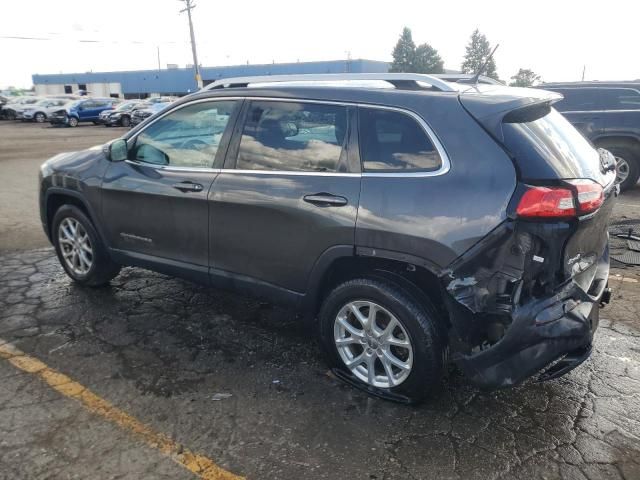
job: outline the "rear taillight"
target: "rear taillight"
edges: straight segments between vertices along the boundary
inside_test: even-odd
[[[563,188],[543,187],[530,187],[523,195],[517,207],[516,213],[519,217],[532,218],[554,218],[571,217],[577,215],[571,190]]]
[[[554,187],[530,186],[524,193],[520,200],[516,210],[517,216],[525,218],[569,218],[594,212],[602,205],[604,197],[603,189],[601,185],[590,180],[582,179],[578,180],[569,180],[568,183],[575,187],[575,192],[568,188]]]
[[[602,204],[604,200],[604,191],[601,185],[593,181],[585,179],[581,179],[579,180],[571,180],[570,183],[576,187],[580,214],[587,214],[596,211]]]

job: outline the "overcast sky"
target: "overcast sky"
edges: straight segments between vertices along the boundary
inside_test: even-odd
[[[205,66],[340,59],[348,57],[390,61],[392,49],[403,27],[411,28],[415,43],[428,42],[440,52],[446,68],[459,69],[470,34],[478,27],[492,44],[501,43],[495,56],[501,79],[509,79],[520,67],[532,69],[548,81],[579,80],[586,64],[586,79],[640,79],[640,37],[638,33],[640,0],[577,1],[573,0],[498,1],[494,0],[419,1],[299,0],[252,0],[225,2],[218,0],[195,0],[194,21],[200,63]],[[31,87],[31,73],[47,73],[124,70],[157,68],[157,47],[160,48],[161,65],[192,63],[186,14],[179,14],[182,3],[178,0],[20,0],[2,2],[0,9],[0,86]],[[10,36],[34,37],[38,40],[5,38]]]

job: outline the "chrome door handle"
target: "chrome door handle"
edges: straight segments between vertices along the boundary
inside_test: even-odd
[[[305,202],[324,207],[329,206],[342,206],[347,205],[348,201],[345,197],[335,195],[326,193],[319,193],[317,194],[307,195],[302,198]]]
[[[199,192],[203,190],[203,186],[200,184],[187,181],[186,182],[182,182],[172,185],[175,189],[179,190],[185,193],[188,192]]]

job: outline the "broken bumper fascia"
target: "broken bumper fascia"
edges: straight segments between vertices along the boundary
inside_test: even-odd
[[[550,373],[540,375],[541,381],[556,378],[570,371],[589,357],[594,333],[598,327],[600,303],[604,300],[608,300],[610,293],[606,287],[609,270],[608,254],[597,266],[595,276],[588,293],[571,279],[553,295],[549,297],[532,301],[515,309],[512,313],[512,323],[502,338],[496,344],[477,352],[467,354],[457,353],[452,354],[452,360],[476,386],[486,389],[495,389],[513,386],[535,375],[559,359],[557,368],[551,367]]]

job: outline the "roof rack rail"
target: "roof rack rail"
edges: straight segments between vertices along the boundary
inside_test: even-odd
[[[246,87],[250,84],[263,83],[298,82],[363,81],[385,81],[400,89],[420,90],[425,88],[419,83],[425,83],[440,91],[447,92],[458,91],[451,83],[431,75],[410,73],[343,73],[341,74],[305,74],[283,75],[251,76],[219,79],[203,88],[202,91],[225,88],[231,88]]]

